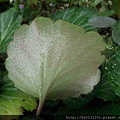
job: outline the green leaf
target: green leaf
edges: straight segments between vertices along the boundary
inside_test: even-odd
[[[105,68],[103,72],[104,73],[102,77],[102,79],[98,86],[97,87],[97,91],[98,89],[96,96],[97,97],[102,99],[106,101],[107,100],[114,100],[118,99],[118,96],[120,96],[120,91],[119,93],[120,87],[120,66],[119,68],[120,64],[120,51],[119,51],[113,55],[107,63],[106,62]]]
[[[24,110],[24,109],[30,111],[34,110],[36,108],[37,104],[36,99],[20,91],[16,88],[14,87],[13,82],[8,79],[6,75],[0,82],[0,115],[22,115]]]
[[[98,13],[95,9],[82,7],[83,8],[79,8],[75,7],[73,8],[69,8],[56,13],[51,15],[51,19],[55,21],[60,19],[63,20],[67,21],[76,25],[82,26],[86,31],[95,30],[90,24],[89,26],[88,20],[93,17],[96,16],[98,16]]]
[[[101,28],[112,27],[116,24],[117,21],[114,19],[109,17],[101,16],[97,16],[92,18],[87,22],[92,26]]]
[[[119,45],[120,45],[120,21],[118,21],[113,28],[112,32],[112,36],[115,42]]]
[[[18,12],[13,8],[9,9],[9,10],[5,12],[0,14],[0,52],[6,52],[6,48],[9,43],[13,40],[13,35],[16,30],[20,25],[22,21],[22,16],[18,14]]]
[[[35,97],[38,97],[40,101],[39,105],[38,110],[40,110],[45,99],[49,99],[53,100],[60,99],[65,99],[69,97],[77,97],[83,94],[87,94],[93,90],[93,86],[99,82],[100,76],[100,72],[98,68],[104,60],[104,56],[100,53],[105,49],[105,44],[102,37],[96,32],[91,31],[86,33],[82,27],[69,23],[65,21],[59,20],[54,23],[50,18],[39,17],[32,21],[31,26],[24,25],[16,32],[14,37],[14,41],[10,43],[7,51],[8,57],[6,61],[6,67],[9,72],[9,78],[14,82],[16,87],[17,87],[24,92],[29,94]]]
[[[113,61],[115,58],[115,64],[111,67],[113,67],[114,71],[112,75],[112,76],[115,80],[113,84],[113,85],[116,95],[120,97],[120,49],[118,52],[117,50],[115,57],[114,55]]]

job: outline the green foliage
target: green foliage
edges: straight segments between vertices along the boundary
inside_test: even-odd
[[[18,12],[13,8],[11,8],[11,9],[5,12],[0,14],[0,52],[6,52],[7,45],[13,40],[13,35],[16,30],[20,25],[22,21],[22,16],[18,14]]]
[[[120,86],[119,87],[120,83],[120,66],[119,68],[120,64],[120,52],[117,51],[116,53],[112,55],[112,56],[106,63],[104,68],[103,73],[102,79],[100,83],[97,87],[98,93],[97,91],[96,97],[100,98],[106,101],[107,100],[117,100],[119,95],[119,91],[118,93]]]
[[[30,111],[34,110],[36,108],[37,102],[36,104],[36,99],[20,91],[16,88],[14,86],[13,82],[9,80],[7,76],[5,76],[1,79],[3,80],[0,80],[0,115],[22,115],[24,111],[24,109]]]
[[[112,63],[114,65],[112,67],[113,68],[113,71],[112,71],[111,76],[113,77],[114,80],[113,87],[114,87],[115,93],[117,95],[120,97],[120,67],[119,66],[120,66],[120,50],[117,51],[116,53],[115,56],[113,56],[112,61],[115,61]],[[114,63],[114,64],[113,63]]]
[[[75,7],[73,8],[69,8],[56,13],[51,15],[51,19],[55,21],[61,19],[59,20],[64,20],[74,24],[77,25],[82,26],[86,31],[95,30],[92,26],[89,25],[88,20],[93,17],[96,16],[100,15],[99,14],[95,9],[91,8],[84,8],[86,7],[79,8]]]

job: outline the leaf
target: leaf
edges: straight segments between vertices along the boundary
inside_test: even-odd
[[[120,50],[118,51],[117,52],[113,58],[114,61],[115,59],[115,62],[112,67],[114,71],[113,70],[112,76],[114,79],[113,87],[115,91],[116,95],[120,97]]]
[[[118,21],[114,26],[112,32],[112,36],[114,41],[119,45],[120,45],[120,21]]]
[[[114,19],[109,17],[103,16],[97,16],[92,18],[87,22],[92,26],[101,28],[112,27],[116,24],[117,21]]]
[[[0,82],[0,115],[22,115],[23,113],[23,109],[30,111],[29,110],[31,111],[35,109],[37,105],[36,99],[20,91],[16,88],[14,87],[13,82],[8,79],[6,75]]]
[[[22,16],[18,14],[18,12],[13,8],[9,9],[9,10],[5,12],[0,14],[0,52],[6,52],[6,48],[7,46],[10,42],[11,41],[13,40],[13,35],[14,33],[20,25],[22,21]]]
[[[113,0],[112,2],[113,8],[116,14],[120,17],[120,1],[118,0]]]
[[[32,22],[30,26],[24,25],[16,32],[14,37],[14,41],[10,43],[7,53],[8,53],[8,57],[6,61],[6,67],[9,72],[9,77],[15,84],[15,86],[24,92],[29,94],[35,97],[38,97],[40,101],[38,109],[40,106],[41,108],[45,98],[53,100],[60,99],[65,99],[69,97],[77,97],[81,94],[86,94],[92,91],[94,86],[99,82],[100,76],[100,71],[97,69],[104,60],[104,56],[100,53],[105,49],[105,45],[101,36],[96,32],[91,31],[86,33],[83,28],[72,24],[65,21],[59,20],[54,23],[49,18],[39,17]]]
[[[119,90],[120,88],[120,66],[119,68],[120,64],[120,51],[119,51],[113,55],[112,56],[109,61],[108,60],[105,66],[105,68],[103,72],[105,74],[103,74],[101,82],[98,84],[97,88],[97,92],[96,97],[100,98],[106,101],[109,100],[117,100],[119,98],[120,94]]]
[[[93,17],[96,16],[98,16],[98,13],[95,9],[82,7],[83,8],[79,8],[75,7],[73,8],[69,8],[56,13],[51,15],[51,19],[55,21],[60,19],[63,20],[67,21],[76,25],[82,26],[86,31],[95,30],[93,27],[88,24],[88,20]]]

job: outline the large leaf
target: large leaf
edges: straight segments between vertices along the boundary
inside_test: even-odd
[[[14,38],[14,42],[11,42],[8,48],[8,57],[6,63],[6,67],[9,72],[9,78],[14,82],[16,87],[17,87],[24,92],[39,98],[40,102],[39,106],[41,107],[45,99],[50,99],[54,100],[59,99],[65,99],[68,97],[77,97],[81,94],[86,94],[92,90],[94,85],[98,84],[100,77],[100,72],[98,68],[103,61],[105,57],[101,53],[104,49],[105,45],[101,36],[96,32],[85,32],[82,27],[60,20],[54,23],[48,18],[40,17],[35,19],[30,26],[25,25],[20,28],[15,34]]]
[[[6,12],[5,12],[1,14],[0,15],[0,52],[5,52],[6,50],[6,48],[9,43],[13,38],[13,35],[16,30],[20,25],[22,21],[22,16],[18,14],[18,12],[13,8],[11,8],[11,9]]]
[[[113,28],[112,35],[113,38],[115,42],[119,45],[120,45],[120,21],[118,21]]]
[[[20,91],[16,88],[14,87],[13,82],[8,79],[6,75],[0,82],[0,115],[22,115],[24,110],[24,109],[29,110],[31,111],[35,109],[37,105],[36,99]]]
[[[98,16],[98,13],[95,9],[82,7],[83,8],[79,8],[75,7],[76,8],[69,8],[56,13],[51,15],[51,19],[53,19],[55,21],[60,19],[63,20],[67,21],[76,25],[82,26],[86,31],[92,30],[96,30],[90,25],[89,26],[88,20],[93,17],[96,16]]]

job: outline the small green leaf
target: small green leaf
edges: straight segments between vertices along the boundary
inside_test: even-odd
[[[11,9],[5,12],[0,14],[0,52],[6,52],[6,48],[9,43],[13,40],[13,35],[16,30],[20,25],[22,21],[22,16],[18,14],[18,12],[13,8],[11,8]]]
[[[115,42],[119,45],[120,45],[120,21],[118,21],[113,28],[112,35],[113,38]]]
[[[29,94],[35,97],[39,98],[39,105],[38,110],[40,111],[42,107],[44,100],[47,99],[55,100],[60,99],[65,99],[69,97],[78,97],[82,94],[86,94],[92,91],[94,86],[99,82],[100,78],[100,72],[98,68],[103,62],[105,57],[101,53],[105,48],[105,44],[102,37],[96,32],[91,31],[86,33],[82,27],[66,22],[68,21],[59,20],[54,23],[50,18],[39,17],[32,21],[31,26],[24,25],[18,29],[14,37],[14,41],[10,43],[7,51],[8,57],[6,61],[6,67],[9,72],[9,77],[15,84],[15,86],[24,92]]]
[[[55,21],[61,19],[59,20],[64,20],[74,24],[77,25],[82,26],[86,31],[95,30],[93,27],[88,24],[88,20],[93,17],[96,16],[98,16],[98,13],[95,9],[82,7],[83,8],[79,8],[75,7],[73,8],[69,8],[56,13],[51,15],[51,19]]]
[[[117,21],[114,19],[109,17],[101,16],[97,16],[92,18],[87,22],[92,26],[101,28],[112,27],[116,24]]]
[[[14,87],[13,82],[8,79],[6,75],[0,82],[0,115],[22,115],[24,111],[24,109],[30,111],[34,110],[36,108],[37,104],[36,99],[20,91],[16,88]]]

